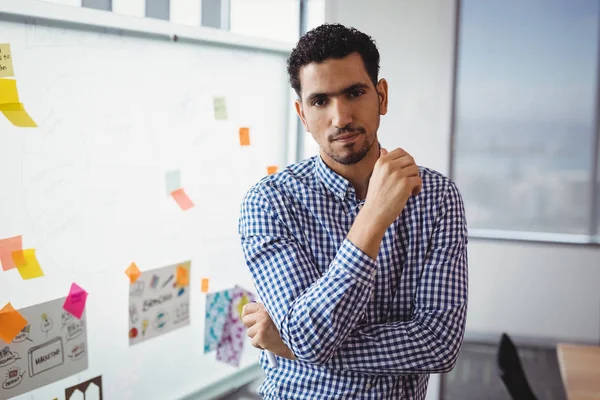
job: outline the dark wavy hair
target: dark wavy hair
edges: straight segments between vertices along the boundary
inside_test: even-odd
[[[299,77],[300,68],[313,62],[319,63],[331,58],[339,59],[357,51],[361,56],[366,70],[374,85],[377,84],[378,79],[380,55],[375,42],[370,36],[361,32],[354,28],[348,28],[340,24],[324,24],[311,30],[301,37],[297,45],[292,51],[287,61],[287,68],[291,85],[300,98],[301,84]]]

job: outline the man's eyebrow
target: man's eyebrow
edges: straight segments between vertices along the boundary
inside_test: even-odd
[[[342,94],[350,93],[350,92],[361,89],[366,89],[370,86],[364,83],[355,83],[345,88],[340,91],[333,93],[327,93],[323,92],[319,93],[313,93],[308,96],[307,99],[308,102],[319,98],[332,97]]]

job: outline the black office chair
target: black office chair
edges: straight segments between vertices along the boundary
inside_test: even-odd
[[[515,345],[507,334],[502,334],[497,354],[497,362],[501,378],[504,384],[511,396],[513,400],[537,400],[528,382]]]

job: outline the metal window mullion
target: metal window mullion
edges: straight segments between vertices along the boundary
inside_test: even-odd
[[[595,119],[594,123],[595,131],[594,140],[591,147],[592,157],[590,183],[591,191],[590,195],[591,205],[591,214],[589,230],[592,240],[600,243],[600,232],[598,232],[598,227],[600,219],[600,203],[598,186],[599,184],[599,176],[600,138],[600,118],[598,108],[600,105],[600,25],[599,23],[597,35],[598,40],[597,65],[597,70],[596,93],[594,101]]]

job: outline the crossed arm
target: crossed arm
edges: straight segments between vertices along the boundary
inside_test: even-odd
[[[240,222],[240,230],[245,256],[261,298],[282,342],[292,352],[290,356],[306,362],[322,365],[333,359],[344,369],[379,375],[410,373],[444,372],[453,368],[463,336],[467,299],[467,262],[466,251],[467,233],[462,201],[455,186],[450,184],[441,205],[417,293],[413,314],[411,320],[365,325],[359,324],[374,285],[374,273],[377,269],[377,262],[366,255],[346,238],[326,273],[321,275],[308,254],[283,221],[294,221],[291,215],[282,215],[288,209],[267,189],[250,193],[243,204]],[[261,308],[255,305],[245,311],[245,321],[255,322],[257,315],[250,313]]]

